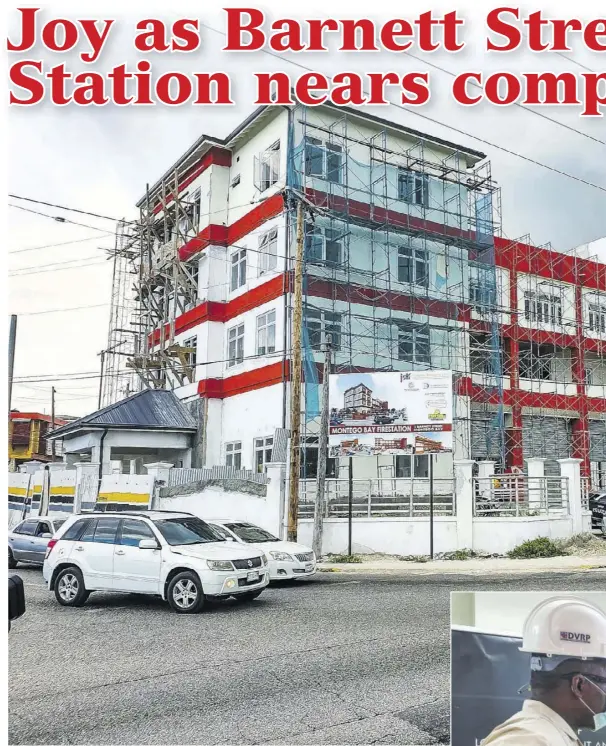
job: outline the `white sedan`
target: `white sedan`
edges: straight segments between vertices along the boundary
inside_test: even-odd
[[[264,529],[248,522],[223,519],[213,519],[205,521],[227,539],[231,539],[242,544],[254,545],[265,553],[269,561],[268,567],[270,581],[285,580],[313,576],[316,572],[316,558],[314,552],[309,547],[296,543],[283,541]]]

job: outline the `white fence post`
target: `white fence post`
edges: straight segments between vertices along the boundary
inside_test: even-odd
[[[457,533],[457,548],[473,550],[473,524],[474,502],[473,475],[473,467],[475,462],[472,460],[455,460],[454,465]]]
[[[481,497],[488,500],[492,498],[492,478],[495,472],[495,461],[478,461],[478,479],[480,494]]]
[[[167,462],[156,462],[144,465],[147,471],[148,475],[153,480],[151,488],[151,493],[149,506],[151,510],[158,507],[159,491],[160,486],[164,485],[168,486],[169,472],[174,466],[174,464]]]
[[[559,459],[561,477],[567,478],[568,484],[568,497],[569,513],[572,519],[572,526],[573,534],[582,533],[583,529],[580,467],[581,459],[575,458],[566,458],[564,459]]]
[[[266,475],[269,481],[266,486],[266,500],[268,508],[271,508],[271,512],[273,516],[271,525],[268,524],[268,529],[281,538],[285,538],[286,502],[286,484],[287,486],[286,474],[287,468],[285,463],[271,462],[266,465]],[[298,486],[301,492],[301,479]]]
[[[78,514],[83,510],[93,510],[96,503],[99,491],[99,470],[100,464],[91,462],[78,462],[74,464],[76,472],[76,483],[74,501],[74,513]]]
[[[530,510],[540,510],[541,507],[548,509],[548,494],[545,483],[544,476],[544,467],[546,459],[538,457],[526,458],[527,467],[528,485],[528,501]]]

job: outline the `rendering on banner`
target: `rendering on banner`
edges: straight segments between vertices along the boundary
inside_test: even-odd
[[[452,371],[436,370],[429,371],[338,374],[330,376],[329,389],[330,423],[329,436],[329,457],[370,456],[384,454],[424,454],[452,451]]]

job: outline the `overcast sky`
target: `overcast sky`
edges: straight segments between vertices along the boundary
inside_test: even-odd
[[[202,132],[223,137],[254,108],[251,72],[280,69],[296,75],[303,71],[261,52],[247,55],[221,53],[223,36],[203,29],[203,47],[192,55],[150,55],[156,73],[177,68],[185,72],[225,70],[233,76],[235,107],[149,107],[55,108],[47,103],[34,107],[12,108],[9,114],[9,193],[118,218],[135,216],[134,205],[148,182],[154,182]],[[557,250],[568,250],[606,235],[606,193],[541,168],[470,137],[482,138],[591,182],[606,186],[606,147],[518,107],[498,108],[484,104],[465,110],[449,98],[452,77],[404,54],[345,54],[291,55],[292,59],[331,75],[338,71],[431,71],[432,100],[418,112],[442,122],[444,126],[425,121],[414,112],[376,106],[371,112],[488,153],[494,176],[501,185],[503,234],[511,238],[530,236],[533,244],[551,243]],[[82,415],[96,408],[100,350],[106,346],[112,270],[105,251],[113,245],[113,222],[12,199],[8,202],[82,223],[87,227],[69,225],[11,207],[9,211],[9,312],[19,314],[15,377],[57,377],[57,413]],[[488,2],[456,4],[466,22],[467,49],[455,55],[437,52],[423,59],[456,73],[466,70],[563,71],[584,72],[579,66],[559,55],[522,52],[493,56],[484,54],[485,14],[494,4]],[[127,17],[122,10],[127,4],[95,3],[86,3],[86,17],[116,18],[119,24],[95,69],[103,71],[123,62],[137,62],[131,45],[136,20],[151,17],[172,18],[160,3],[130,4]],[[333,17],[363,17],[372,6],[376,22],[398,15],[411,19],[428,8],[441,13],[453,10],[455,4],[421,1],[396,4],[377,0],[373,4],[349,2],[305,2],[307,17],[325,17],[328,6]],[[50,412],[50,381],[14,385],[13,408]],[[576,109],[542,108],[541,113],[595,138],[606,141],[606,118],[581,120]],[[526,12],[541,7],[547,16],[598,18],[601,2],[581,0],[574,3],[540,1],[525,8]],[[198,17],[215,28],[224,29],[224,16],[218,3],[182,3],[172,17]],[[285,15],[302,18],[295,5],[268,1],[259,4],[273,21]],[[84,66],[75,56],[45,53],[37,46],[35,56],[49,67],[65,60],[75,72]],[[587,53],[576,43],[573,59],[598,73],[604,69],[603,55]],[[83,16],[73,5],[46,4],[42,18]],[[15,34],[16,10],[9,19],[9,33]],[[63,374],[83,374],[78,380],[61,380]],[[469,133],[469,137],[452,131],[446,124]],[[49,314],[49,310],[78,309]]]

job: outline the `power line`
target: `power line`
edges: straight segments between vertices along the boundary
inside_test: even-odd
[[[96,308],[109,306],[111,303],[100,303],[102,304],[85,305],[76,307],[66,308],[50,309],[41,311],[33,312],[28,312],[16,314],[20,317],[25,316],[30,316],[37,315],[58,313],[69,312],[80,310]]]
[[[95,235],[85,238],[72,240],[58,243],[48,244],[32,247],[28,247],[7,252],[9,254],[16,254],[39,250],[48,248],[52,248],[71,244],[80,243],[92,240],[99,240],[99,236]],[[108,235],[113,235],[113,232],[106,231]]]
[[[411,108],[407,108],[400,104],[390,102],[390,105],[402,110],[409,114],[414,115],[457,133],[463,136],[468,137],[491,147],[550,171],[601,191],[606,193],[606,187],[598,185],[532,158],[524,155],[505,147],[453,126],[440,121]],[[310,72],[319,72],[314,69],[292,60],[286,58],[282,55],[266,49],[261,49],[260,52],[267,54],[280,60],[282,64],[285,62]],[[221,35],[226,36],[225,32],[221,31],[201,22],[201,26]],[[332,76],[323,73],[328,80],[332,81]],[[362,91],[364,95],[368,96],[367,91]]]
[[[9,206],[19,210],[49,218],[57,222],[69,224],[89,228],[106,234],[111,234],[112,232],[88,224],[84,224],[59,216],[54,216],[49,214],[34,210],[10,203]]]
[[[36,274],[51,272],[56,272],[77,269],[106,264],[107,260],[100,260],[102,261],[90,262],[83,264],[64,267],[57,267],[50,269],[43,269],[24,272],[20,273],[16,271],[9,273],[9,277],[23,277]]]
[[[12,194],[8,194],[9,198],[17,199],[50,207],[56,208],[102,219],[109,220],[116,223],[123,220],[116,218],[88,211],[85,211],[80,209],[52,203],[18,195]],[[130,222],[128,221],[123,221],[124,222]]]
[[[54,262],[44,265],[39,264],[20,267],[11,270],[9,274],[29,270],[47,269],[59,266],[63,266],[69,264],[73,264],[79,262],[87,262],[90,260],[99,261],[100,256],[88,256],[71,259],[62,261]]]

